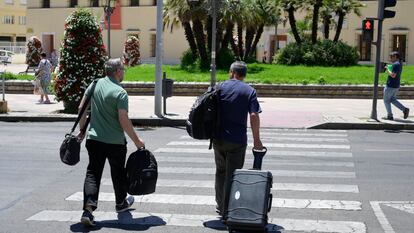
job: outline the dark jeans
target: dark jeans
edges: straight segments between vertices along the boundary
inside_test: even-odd
[[[229,196],[230,188],[230,184],[234,170],[243,168],[246,150],[246,145],[236,144],[218,140],[214,140],[213,145],[215,157],[216,169],[215,184],[216,198],[217,208],[221,213],[222,215],[226,213],[228,205]]]
[[[87,169],[84,185],[84,203],[83,210],[88,204],[94,210],[97,208],[99,191],[102,175],[106,159],[108,159],[110,165],[112,181],[116,199],[116,204],[122,204],[127,195],[126,172],[125,165],[127,149],[126,145],[109,144],[93,140],[86,140],[86,146],[89,156],[89,163]]]

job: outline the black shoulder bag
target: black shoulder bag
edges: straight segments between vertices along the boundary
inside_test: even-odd
[[[79,162],[80,158],[80,144],[81,144],[78,140],[78,139],[75,134],[74,136],[73,134],[77,126],[89,103],[94,92],[96,86],[97,80],[95,80],[92,85],[91,94],[87,97],[77,118],[72,128],[70,133],[65,135],[65,138],[62,143],[60,147],[60,157],[62,162],[66,164],[71,166],[75,165]],[[88,125],[90,121],[90,116],[87,118],[85,126],[81,129],[81,132],[85,133]]]

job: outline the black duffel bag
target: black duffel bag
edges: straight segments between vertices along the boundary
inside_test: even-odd
[[[80,159],[80,144],[77,137],[75,135],[71,134],[67,134],[64,140],[61,145],[60,150],[60,157],[62,162],[68,165],[72,166],[78,163]]]
[[[158,176],[158,171],[157,164],[156,160],[154,156],[149,150],[145,149],[140,149],[130,155],[127,161],[126,167],[127,179],[127,192],[132,195],[144,195],[154,193],[156,189],[156,185]]]
[[[73,135],[77,125],[81,119],[88,106],[95,89],[97,81],[98,80],[95,80],[92,85],[91,94],[87,97],[77,118],[72,128],[70,133],[65,135],[65,138],[62,143],[60,147],[60,158],[62,162],[68,165],[72,166],[77,164],[80,160],[80,145],[81,143],[75,135]],[[81,130],[82,133],[85,133],[88,125],[90,121],[90,116],[88,116],[86,122],[84,126]]]

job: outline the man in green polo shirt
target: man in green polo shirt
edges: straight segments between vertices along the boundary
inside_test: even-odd
[[[115,193],[116,204],[115,208],[118,213],[128,210],[134,202],[133,196],[127,197],[127,189],[125,164],[127,151],[125,133],[131,138],[137,148],[145,147],[144,141],[138,137],[128,116],[128,97],[127,93],[119,83],[123,81],[124,75],[124,68],[121,59],[110,59],[105,66],[107,76],[99,80],[92,95],[91,94],[91,84],[87,89],[79,107],[81,109],[87,96],[91,96],[90,106],[91,108],[91,119],[86,144],[89,156],[89,163],[87,169],[84,185],[84,192],[83,213],[80,221],[87,226],[95,226],[93,212],[97,207],[100,183],[106,159],[108,159],[111,169],[111,176]],[[86,112],[80,122],[80,129],[84,127],[86,120]],[[78,136],[81,141],[85,136],[81,131]]]

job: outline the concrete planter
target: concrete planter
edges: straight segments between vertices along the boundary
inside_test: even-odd
[[[259,84],[251,84],[257,91],[259,97],[295,98],[335,98],[358,99],[371,99],[373,94],[373,90],[372,86],[364,85],[335,85],[281,85]],[[196,96],[200,95],[207,90],[209,83],[174,83],[173,88],[173,96]],[[154,95],[154,90],[155,84],[151,82],[126,82],[121,83],[130,95]],[[29,81],[6,81],[6,93],[23,94],[33,94],[33,84]],[[399,98],[402,99],[414,99],[414,86],[405,86],[400,89]],[[379,92],[379,98],[382,98],[383,87],[380,87]]]

